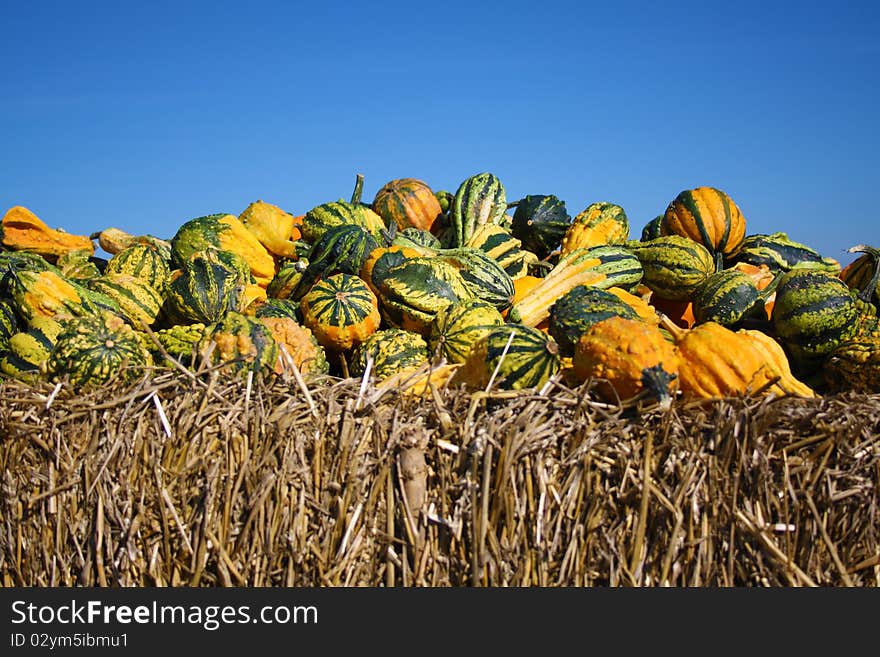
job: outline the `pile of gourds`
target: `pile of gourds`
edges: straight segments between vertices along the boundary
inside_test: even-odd
[[[394,179],[380,188],[371,203],[362,201],[363,177],[359,175],[351,199],[326,202],[299,215],[258,199],[238,214],[212,214],[185,221],[170,239],[109,227],[84,237],[51,227],[22,205],[7,210],[0,227],[0,373],[17,379],[67,382],[78,388],[147,376],[156,363],[199,370],[214,368],[235,374],[359,377],[421,393],[445,385],[479,389],[541,389],[552,377],[571,385],[594,381],[596,394],[607,400],[639,398],[669,404],[673,398],[766,394],[811,396],[844,390],[880,391],[880,252],[864,244],[850,250],[861,254],[847,267],[782,234],[747,234],[744,213],[724,191],[706,186],[683,191],[633,239],[625,209],[609,201],[594,202],[573,217],[555,195],[529,195],[510,203],[499,177],[487,172],[467,177],[453,194],[412,178]],[[110,258],[97,257],[96,242]]]

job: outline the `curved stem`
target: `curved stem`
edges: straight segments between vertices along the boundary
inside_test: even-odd
[[[846,251],[850,253],[855,253],[859,252],[868,254],[874,261],[874,273],[866,286],[858,290],[858,298],[868,304],[877,289],[878,283],[880,283],[880,250],[868,245],[861,244],[851,247]]]

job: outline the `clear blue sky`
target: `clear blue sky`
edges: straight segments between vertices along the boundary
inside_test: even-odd
[[[511,201],[528,194],[556,194],[573,216],[595,200],[617,202],[628,213],[634,237],[681,190],[707,184],[725,190],[742,207],[750,234],[780,231],[846,263],[853,258],[842,251],[858,242],[880,245],[880,129],[880,3],[662,2],[341,3],[327,2],[125,2],[2,2],[0,52],[0,213],[15,205],[26,205],[50,225],[83,235],[109,226],[167,237],[190,218],[214,212],[238,213],[258,198],[300,214],[323,202],[349,197],[357,172],[365,174],[364,200],[392,178],[415,177],[452,192],[469,175],[488,170],[500,177]]]

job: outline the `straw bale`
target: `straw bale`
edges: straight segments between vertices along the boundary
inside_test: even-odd
[[[215,370],[195,376],[158,368],[138,382],[75,394],[66,386],[0,381],[0,582],[4,586],[544,586],[759,586],[877,586],[880,581],[880,395],[844,394],[808,399],[771,397],[676,402],[670,407],[596,402],[589,382],[573,389],[556,380],[541,391],[472,393],[443,389],[421,399],[352,379],[283,377],[245,382]]]

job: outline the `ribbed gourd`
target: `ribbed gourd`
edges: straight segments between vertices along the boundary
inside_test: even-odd
[[[828,355],[840,344],[854,335],[857,327],[857,319],[862,310],[855,295],[840,278],[820,270],[799,268],[792,270],[782,275],[778,283],[772,314],[772,323],[775,334],[781,341],[800,367],[809,368],[815,360]]]
[[[171,262],[160,249],[151,244],[137,243],[123,249],[110,258],[105,269],[105,275],[121,274],[135,277],[143,280],[159,292],[163,292],[170,280],[171,272]]]
[[[582,212],[575,216],[562,238],[561,243],[561,252],[566,253],[578,248],[588,248],[597,246],[622,244],[628,241],[630,228],[628,218],[623,208],[616,204],[604,201],[589,204]]]
[[[227,312],[243,310],[244,288],[251,282],[249,270],[241,257],[232,252],[209,249],[192,254],[183,264],[178,275],[169,284],[163,308],[163,313],[171,323],[182,324],[200,323],[211,324],[220,320]]]
[[[629,305],[613,294],[593,286],[579,285],[568,291],[551,306],[549,318],[549,333],[559,345],[561,356],[573,356],[578,339],[594,325],[610,317],[617,316],[635,320],[639,318],[635,310]]]
[[[678,235],[668,235],[646,242],[630,241],[626,244],[635,254],[643,268],[642,283],[662,298],[679,301],[690,300],[696,291],[716,270],[716,261],[707,248],[692,239]]]
[[[381,217],[387,226],[395,225],[401,230],[412,228],[428,231],[434,229],[443,212],[436,196],[428,184],[421,180],[413,178],[402,178],[389,181],[377,191],[372,204],[373,211]]]
[[[358,274],[368,256],[379,244],[368,231],[357,225],[350,224],[330,227],[317,239],[307,257],[307,265],[288,298],[299,301],[319,278],[339,273]]]
[[[453,248],[465,245],[478,227],[487,223],[505,224],[507,204],[505,187],[497,176],[489,171],[469,176],[460,184],[453,198],[451,212],[451,224],[445,246]]]
[[[465,299],[450,304],[438,311],[430,325],[427,337],[427,342],[431,355],[451,363],[463,363],[467,358],[473,345],[494,328],[505,324],[504,318],[494,305],[479,299]]]
[[[539,259],[536,254],[522,247],[522,241],[513,236],[510,230],[498,224],[484,224],[476,229],[466,244],[468,247],[480,249],[499,263],[512,280],[528,275],[530,267],[538,263]]]
[[[47,370],[50,376],[56,380],[66,379],[74,388],[93,388],[107,383],[112,380],[128,382],[145,375],[145,369],[153,364],[152,356],[131,326],[118,316],[108,314],[79,317],[70,320],[56,339],[55,345],[47,361]]]
[[[182,268],[192,255],[212,249],[232,252],[243,258],[256,283],[265,288],[275,275],[275,260],[257,238],[241,221],[236,215],[219,213],[194,218],[181,225],[171,240],[171,253],[172,267]]]
[[[561,364],[558,345],[550,336],[536,328],[514,323],[509,323],[494,328],[474,344],[466,360],[452,377],[453,383],[461,383],[472,389],[485,389],[493,387],[509,390],[538,389],[560,370]]]
[[[347,351],[362,342],[377,330],[381,321],[377,298],[363,280],[354,275],[339,273],[319,280],[300,301],[304,325],[312,331],[320,344],[330,351],[339,352]]]
[[[257,200],[247,206],[238,218],[241,222],[256,238],[270,254],[276,258],[289,259],[294,259],[298,258],[297,243],[301,235],[299,228],[295,226],[294,216],[275,205],[261,200]]]
[[[577,341],[572,358],[572,369],[578,380],[584,382],[590,379],[599,379],[596,391],[599,396],[607,401],[628,400],[643,394],[668,408],[678,388],[679,357],[674,345],[665,339],[658,326],[636,319],[613,315],[593,324]]]
[[[726,269],[710,275],[702,285],[695,291],[692,310],[696,324],[713,321],[727,327],[733,327],[749,316],[757,316],[763,309],[763,301],[766,295],[759,291],[753,279],[743,272],[733,269]]]
[[[369,232],[374,238],[381,243],[385,241],[386,226],[382,218],[367,205],[361,202],[363,183],[363,176],[359,174],[356,181],[355,188],[350,201],[339,200],[321,204],[311,209],[305,214],[300,230],[302,234],[302,239],[313,245],[329,228],[342,225],[357,225]]]
[[[212,363],[224,365],[224,371],[234,374],[246,374],[249,370],[255,373],[274,371],[279,354],[279,348],[270,328],[261,320],[235,311],[228,311],[217,321],[207,325],[198,348],[201,355]]]
[[[746,263],[758,266],[765,265],[774,273],[785,272],[798,268],[808,268],[838,274],[841,269],[840,263],[835,259],[828,257],[824,257],[816,250],[804,244],[791,240],[785,232],[775,232],[771,234],[753,234],[745,237],[741,248],[731,261]]]
[[[687,237],[701,244],[715,256],[730,258],[740,250],[746,233],[746,221],[739,207],[727,193],[714,187],[703,186],[680,192],[668,206],[661,221],[660,227],[662,235],[678,235]]]
[[[353,349],[349,361],[349,371],[351,375],[361,378],[367,371],[368,362],[371,362],[370,375],[380,381],[392,375],[417,369],[428,361],[428,345],[421,335],[401,329],[387,328],[375,332]]]
[[[547,258],[552,252],[560,248],[561,242],[572,223],[572,219],[567,210],[564,202],[554,195],[528,195],[510,205],[515,207],[511,225],[512,235],[521,241],[524,248],[536,254],[539,259]]]
[[[87,281],[87,287],[92,290],[106,295],[118,304],[120,312],[133,327],[138,328],[142,325],[151,326],[156,322],[164,303],[164,295],[150,284],[146,279],[126,274],[119,273],[106,275]]]

